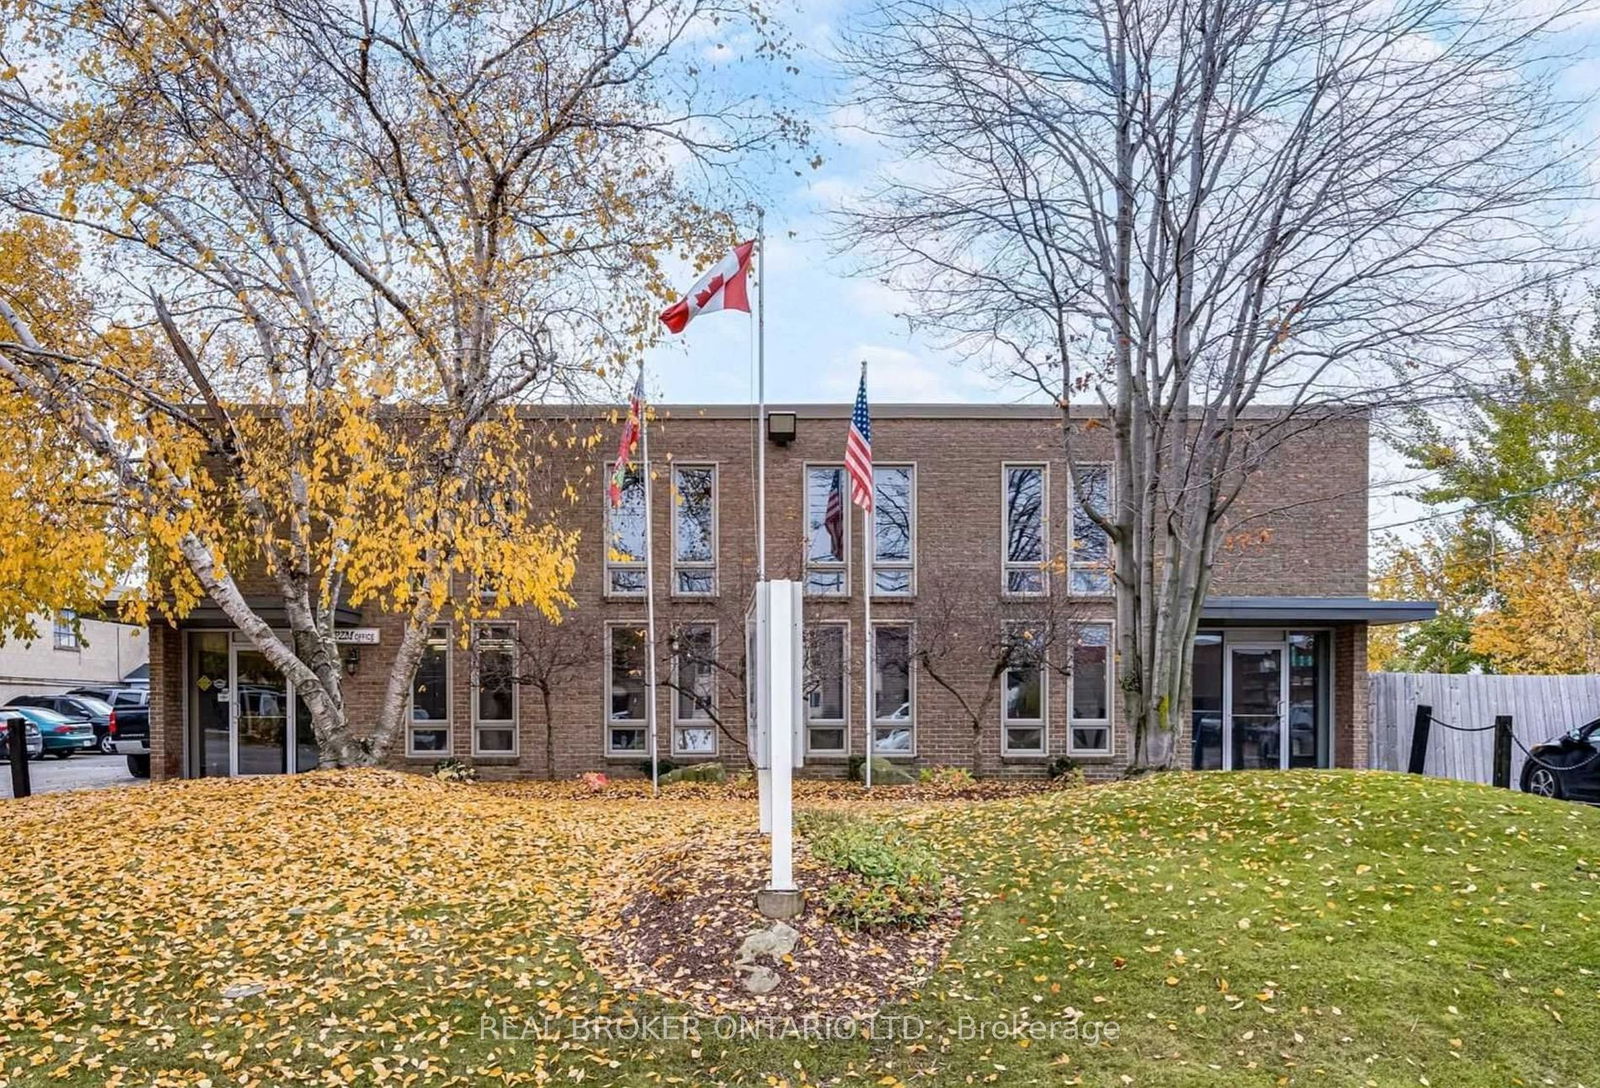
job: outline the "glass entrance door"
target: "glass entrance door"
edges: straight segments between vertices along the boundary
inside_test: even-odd
[[[1283,644],[1271,645],[1234,645],[1229,648],[1228,710],[1224,720],[1229,734],[1227,745],[1230,769],[1278,769],[1283,767],[1286,750],[1284,707],[1286,699]]]
[[[245,775],[289,773],[290,702],[288,685],[281,672],[268,663],[263,654],[253,648],[234,643],[234,681],[231,687],[230,705],[236,745],[236,774]]]

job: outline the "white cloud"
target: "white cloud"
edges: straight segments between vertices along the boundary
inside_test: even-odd
[[[959,402],[981,397],[986,381],[980,376],[944,360],[895,346],[867,343],[856,345],[842,358],[829,363],[817,385],[827,400],[851,401],[854,397],[859,379],[859,367],[862,360],[868,363],[868,387],[870,400],[883,403],[926,402]]]

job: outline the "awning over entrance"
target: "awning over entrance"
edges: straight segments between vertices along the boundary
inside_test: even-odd
[[[1303,625],[1324,622],[1364,622],[1381,625],[1431,620],[1437,615],[1438,607],[1436,602],[1380,600],[1362,597],[1217,596],[1207,598],[1201,622],[1245,623],[1259,625]]]
[[[202,628],[232,628],[232,623],[220,607],[208,600],[196,607],[177,624],[181,629]],[[247,603],[255,613],[274,628],[288,628],[288,619],[281,598],[246,597]],[[335,626],[340,627],[359,626],[362,616],[360,609],[341,604],[335,609]]]

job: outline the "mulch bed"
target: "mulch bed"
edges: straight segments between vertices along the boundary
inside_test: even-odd
[[[766,839],[756,833],[722,832],[626,858],[615,870],[614,892],[598,900],[583,938],[586,955],[606,979],[620,989],[647,991],[688,1004],[700,1013],[716,1016],[732,1013],[784,1016],[869,1017],[883,1005],[901,1000],[925,981],[943,957],[961,919],[952,887],[951,906],[926,927],[856,930],[830,922],[814,897],[800,917],[787,923],[800,934],[794,952],[776,964],[764,957],[760,962],[775,969],[780,982],[768,995],[749,994],[734,963],[745,937],[772,924],[754,907],[755,892],[766,884],[769,855]],[[815,895],[835,875],[795,841],[795,882]]]

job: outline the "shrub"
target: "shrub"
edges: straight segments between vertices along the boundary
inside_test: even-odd
[[[715,761],[682,766],[661,775],[660,781],[663,786],[681,782],[712,783],[721,783],[726,781],[727,775],[723,764]]]
[[[873,783],[880,785],[898,785],[909,784],[915,781],[911,773],[900,766],[881,756],[875,756],[872,763]],[[850,779],[856,781],[864,781],[864,757],[854,756],[848,760],[848,774]]]
[[[598,793],[604,791],[609,784],[609,780],[605,774],[597,772],[585,772],[579,776],[579,781],[591,792]]]
[[[925,845],[905,835],[897,826],[828,814],[802,814],[800,826],[815,858],[842,871],[822,892],[823,910],[835,919],[856,928],[900,925],[917,927],[929,924],[944,904],[943,878],[935,857]]]
[[[973,785],[975,780],[971,772],[966,768],[954,766],[934,766],[922,768],[919,773],[919,781],[924,784],[938,785],[958,788]]]
[[[1049,767],[1049,775],[1051,779],[1058,779],[1070,776],[1079,769],[1076,761],[1070,757],[1062,755],[1052,760]]]
[[[655,767],[655,772],[662,776],[666,776],[679,768],[679,764],[667,759],[660,759]],[[644,777],[649,778],[652,774],[652,763],[648,760],[638,763],[638,768]]]
[[[438,780],[449,782],[461,782],[468,783],[477,781],[478,777],[476,769],[455,758],[446,758],[435,763],[431,775]]]

